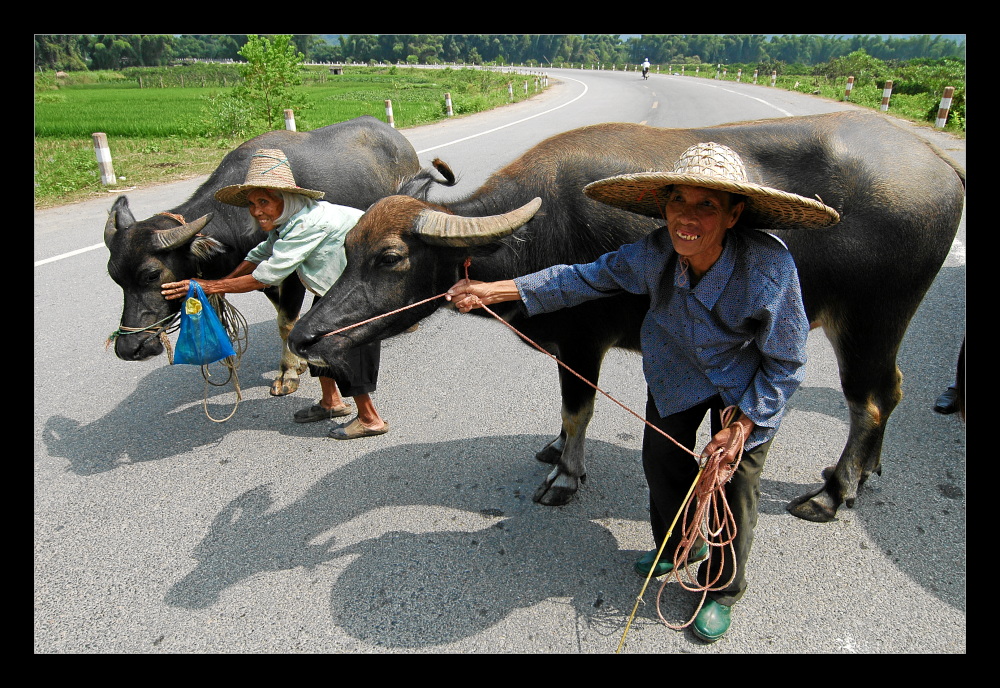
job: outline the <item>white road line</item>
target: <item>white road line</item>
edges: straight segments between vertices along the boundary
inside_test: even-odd
[[[791,117],[794,115],[793,114],[771,103],[766,100],[737,91],[712,84],[700,83],[696,83],[696,85],[710,88],[714,88],[725,91],[732,94],[748,98],[759,102],[780,112],[786,116]]]
[[[472,139],[480,136],[498,131],[511,126],[517,125],[543,115],[548,114],[571,104],[583,97],[589,90],[586,84],[570,77],[559,76],[563,79],[580,83],[584,89],[581,94],[569,101],[560,105],[528,117],[488,130],[469,136],[451,141],[418,151],[417,154],[421,154],[451,145]]]
[[[36,267],[49,263],[57,261],[97,249],[102,248],[106,245],[102,243],[75,250],[49,258],[37,261],[34,263],[34,267]]]

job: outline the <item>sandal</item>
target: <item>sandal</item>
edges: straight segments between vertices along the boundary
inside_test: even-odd
[[[367,427],[362,424],[359,418],[355,418],[351,423],[331,429],[328,434],[329,437],[340,440],[346,440],[364,437],[381,435],[387,433],[389,429],[389,425],[386,421],[381,429],[372,429]]]
[[[328,409],[319,404],[315,404],[310,407],[301,409],[293,414],[293,421],[299,423],[305,423],[349,415],[352,413],[352,408],[348,405],[333,409]]]

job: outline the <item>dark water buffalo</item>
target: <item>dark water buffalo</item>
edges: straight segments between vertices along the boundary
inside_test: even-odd
[[[960,222],[964,201],[964,175],[922,140],[877,113],[845,112],[832,114],[741,123],[701,129],[662,129],[613,122],[569,131],[542,142],[494,175],[473,195],[442,207],[402,194],[384,199],[368,210],[347,238],[348,269],[334,289],[297,323],[289,338],[289,346],[301,355],[337,364],[350,345],[397,334],[444,303],[441,299],[327,338],[323,334],[443,292],[461,276],[465,256],[473,256],[470,278],[488,281],[513,278],[554,264],[589,262],[663,223],[589,200],[582,190],[589,182],[617,174],[669,168],[683,150],[700,141],[716,141],[741,153],[753,181],[821,200],[839,211],[842,221],[830,229],[775,231],[790,247],[799,271],[807,313],[814,326],[822,326],[835,349],[851,419],[849,437],[837,465],[825,472],[825,485],[788,506],[797,517],[818,521],[832,520],[842,502],[852,505],[860,485],[873,473],[881,472],[880,453],[887,419],[901,398],[901,374],[896,365],[897,351],[910,320],[945,259]],[[497,304],[493,310],[595,384],[604,355],[613,346],[639,349],[639,327],[648,304],[646,297],[618,295],[550,314],[527,318],[517,303]],[[562,431],[536,458],[557,465],[534,495],[537,502],[558,506],[571,498],[584,474],[584,434],[593,411],[595,391],[561,369]],[[540,211],[529,202],[540,197]]]
[[[215,191],[224,186],[244,183],[250,156],[260,148],[281,149],[287,154],[298,185],[326,192],[324,200],[361,209],[386,196],[397,192],[401,184],[421,171],[417,155],[403,135],[377,119],[367,116],[306,132],[273,131],[250,140],[228,154],[207,181],[182,205],[144,220],[136,222],[123,195],[112,206],[103,237],[110,251],[109,274],[125,293],[120,333],[115,342],[115,353],[123,360],[145,360],[164,351],[159,336],[164,320],[179,312],[181,300],[168,301],[160,295],[160,284],[195,277],[214,279],[226,276],[240,263],[250,249],[266,238],[244,209],[224,204],[214,198]],[[294,393],[305,364],[283,344],[300,311],[305,289],[293,275],[280,286],[263,290],[277,310],[277,323],[283,343],[278,375],[271,387],[272,396]]]

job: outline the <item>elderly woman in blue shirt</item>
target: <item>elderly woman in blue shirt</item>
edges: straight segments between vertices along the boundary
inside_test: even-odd
[[[650,295],[650,306],[640,333],[647,389],[646,420],[686,447],[693,447],[705,413],[711,413],[712,437],[700,455],[704,458],[722,450],[724,462],[733,463],[742,447],[744,453],[725,493],[736,522],[735,562],[714,547],[708,565],[699,570],[700,581],[722,580],[724,587],[712,590],[691,626],[698,637],[710,643],[725,634],[731,623],[730,609],[746,591],[746,565],[756,524],[760,477],[765,458],[788,401],[803,379],[806,361],[805,346],[809,328],[794,260],[783,243],[773,236],[738,224],[747,209],[754,227],[823,227],[839,221],[836,211],[813,200],[750,183],[743,162],[735,151],[714,142],[688,148],[670,172],[624,175],[594,182],[584,189],[588,197],[667,221],[664,227],[589,264],[559,265],[511,280],[488,283],[460,280],[447,295],[460,312],[502,301],[521,300],[529,315],[553,311],[622,292]],[[655,547],[634,563],[638,574],[660,576],[673,570],[673,556],[656,557],[698,471],[698,461],[648,426],[644,434],[642,460],[650,494],[650,523]],[[699,539],[687,558],[688,564],[709,558],[708,544]],[[675,528],[663,552],[674,553],[681,541],[681,528]],[[723,428],[720,411],[729,407],[738,409],[730,423]]]
[[[297,187],[287,158],[280,149],[260,149],[252,156],[245,184],[227,186],[216,192],[216,198],[225,203],[246,208],[267,237],[253,249],[233,272],[220,280],[197,280],[206,294],[221,293],[242,293],[280,284],[294,272],[317,300],[332,287],[346,267],[346,256],[343,246],[345,236],[363,214],[361,210],[320,200],[325,193]],[[320,381],[322,396],[318,403],[296,412],[293,417],[296,422],[308,422],[350,415],[351,410],[341,396],[354,397],[358,415],[351,423],[332,429],[328,435],[338,440],[385,434],[389,426],[380,416],[370,396],[376,389],[380,358],[380,343],[374,342],[354,349],[348,355],[349,377],[338,376],[331,368],[309,364],[310,373]],[[168,300],[186,296],[189,281],[162,284],[162,293]]]

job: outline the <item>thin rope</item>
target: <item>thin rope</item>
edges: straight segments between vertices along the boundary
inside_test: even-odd
[[[709,592],[725,589],[736,576],[735,566],[729,581],[717,586],[723,570],[726,546],[735,562],[735,551],[733,545],[737,530],[734,518],[725,496],[725,486],[742,460],[745,432],[742,425],[735,424],[736,430],[725,447],[718,449],[702,463],[689,489],[664,538],[645,579],[616,651],[620,653],[632,622],[657,565],[682,513],[685,517],[681,539],[674,553],[673,566],[660,585],[656,600],[658,616],[665,625],[674,630],[681,630],[692,623],[703,606]],[[663,616],[659,606],[663,592],[670,579],[676,579],[683,589],[702,593],[701,600],[688,621],[680,625],[671,624]],[[711,548],[719,548],[718,574],[704,584],[698,583],[694,574],[685,566],[698,539],[703,540],[711,549],[707,561],[712,561]],[[731,406],[721,410],[722,426],[728,427],[736,415],[737,407]],[[738,447],[736,459],[732,463],[722,464],[722,457],[733,447]],[[689,513],[692,503],[697,504],[693,518]],[[681,580],[681,569],[686,571],[688,581]],[[692,502],[692,496],[697,497],[696,502]]]
[[[127,327],[120,324],[118,328],[109,335],[105,343],[105,351],[114,343],[119,336],[136,334],[153,331],[153,336],[157,336],[167,352],[169,363],[173,365],[173,350],[168,337],[169,334],[179,329],[180,312],[177,312],[145,327],[137,328]]]
[[[726,549],[735,563],[735,550],[733,545],[737,532],[735,519],[725,494],[725,486],[735,472],[742,459],[745,440],[745,432],[742,425],[737,424],[727,446],[716,451],[704,462],[699,479],[695,481],[694,500],[689,496],[684,505],[685,525],[682,529],[682,538],[673,561],[674,567],[661,584],[657,597],[657,613],[664,624],[675,630],[680,630],[691,624],[703,606],[708,592],[723,590],[731,584],[736,574],[735,566],[731,576],[725,583],[719,583],[726,560]],[[660,600],[667,583],[674,578],[685,590],[702,593],[701,601],[687,622],[677,627],[666,621],[660,611]],[[681,580],[680,570],[699,539],[703,540],[712,548],[718,548],[718,571],[714,577],[703,584],[697,582],[691,572],[687,572],[688,581]],[[736,414],[736,407],[732,406],[722,410],[723,427],[728,427]],[[735,447],[737,456],[733,462],[724,464],[721,457]]]
[[[248,333],[247,322],[238,309],[226,300],[224,294],[213,294],[207,297],[215,310],[234,347],[235,355],[217,361],[229,371],[226,380],[220,383],[211,382],[209,365],[201,365],[201,371],[206,384],[203,405],[204,413],[209,420],[218,423],[226,422],[234,416],[242,399],[241,388],[238,377],[238,370],[242,356],[248,346]],[[226,384],[232,379],[236,396],[236,401],[231,412],[225,418],[219,419],[214,418],[209,412],[207,403],[209,385],[218,387]]]
[[[398,313],[427,303],[446,296],[448,292],[444,292],[435,296],[431,297],[377,316],[372,317],[354,324],[346,326],[330,332],[323,335],[323,337],[331,336],[360,326]]]
[[[511,325],[491,309],[477,299],[477,303],[481,308],[530,345],[548,357],[589,386],[600,393],[673,443],[682,450],[687,452],[697,459],[699,455],[692,450],[688,449],[624,404],[575,371]],[[447,296],[447,291],[411,304],[332,331],[323,335],[323,337],[331,336],[383,318],[387,317]],[[465,278],[469,280],[468,271],[471,262],[471,258],[467,258],[464,263]]]

